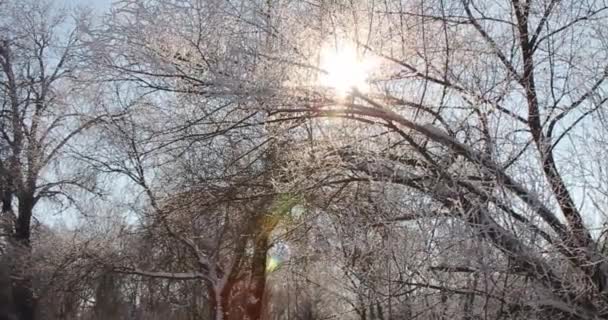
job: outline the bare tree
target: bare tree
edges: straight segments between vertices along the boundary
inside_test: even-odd
[[[608,315],[608,265],[601,217],[607,194],[603,154],[591,150],[605,146],[607,5],[601,2],[539,0],[461,1],[214,1],[118,1],[102,28],[87,28],[88,66],[103,90],[97,101],[121,116],[103,117],[93,110],[73,110],[75,77],[85,77],[76,57],[82,38],[79,27],[65,38],[50,36],[64,21],[46,14],[41,4],[10,4],[0,49],[3,114],[0,145],[3,213],[15,221],[13,238],[21,246],[25,262],[29,253],[33,207],[43,197],[61,195],[71,198],[65,186],[93,189],[82,172],[49,183],[61,153],[78,135],[84,144],[95,138],[95,149],[77,150],[89,171],[118,182],[111,191],[125,196],[129,215],[140,219],[136,236],[116,236],[130,245],[91,252],[87,258],[104,265],[81,289],[100,304],[80,309],[103,318],[104,304],[126,304],[148,316],[179,317],[172,305],[189,305],[190,314],[208,313],[217,319],[261,319],[273,309],[276,317],[324,315],[365,319],[414,318],[510,319],[515,318],[601,319]],[[276,306],[280,290],[268,292],[267,255],[277,237],[305,261],[279,272],[306,284],[308,292],[321,292],[327,299],[304,298],[282,309]],[[357,60],[372,60],[367,79],[348,79],[349,68],[323,64],[326,59],[337,65],[346,46]],[[17,277],[14,294],[21,319],[30,319],[33,303],[31,277]],[[338,59],[327,59],[325,47],[336,48]],[[149,306],[157,303],[167,306],[163,312]],[[55,46],[57,37],[68,42]],[[89,128],[90,136],[79,135]]]
[[[256,29],[240,22],[236,25],[230,25],[240,14],[256,17],[258,5],[237,8],[227,3],[195,1],[178,4],[168,1],[145,3],[138,1],[122,1],[106,28],[93,34],[97,38],[90,46],[96,55],[101,77],[118,88],[114,102],[122,103],[125,116],[107,121],[103,131],[108,137],[108,149],[99,148],[94,154],[81,154],[95,169],[115,177],[121,175],[143,195],[144,203],[139,209],[145,232],[156,247],[168,246],[163,255],[170,263],[161,263],[164,259],[112,262],[116,272],[171,281],[196,281],[206,288],[205,296],[215,319],[260,319],[263,315],[267,253],[271,245],[270,235],[277,223],[277,198],[272,188],[271,179],[274,168],[273,154],[276,150],[262,125],[263,114],[255,106],[265,103],[255,97],[263,90],[263,85],[252,84],[266,72],[263,65],[247,52],[264,42],[265,37],[238,30],[242,28]],[[218,32],[221,25],[235,33]],[[102,42],[109,45],[100,48]],[[184,23],[175,24],[176,19]]]
[[[99,114],[80,96],[78,79],[82,78],[78,71],[82,62],[80,54],[81,28],[86,22],[86,13],[75,13],[75,19],[71,19],[66,12],[52,6],[50,2],[26,1],[11,1],[2,5],[2,15],[0,45],[0,101],[2,106],[0,172],[2,184],[2,202],[3,214],[13,221],[12,243],[17,247],[14,251],[18,256],[13,291],[19,319],[33,319],[36,301],[31,282],[32,276],[28,270],[32,221],[36,204],[45,198],[74,200],[74,189],[93,191],[95,187],[92,176],[75,170],[66,171],[64,166],[68,160],[62,157],[63,152],[78,135],[99,121]]]
[[[292,121],[296,113],[305,118],[336,117],[359,123],[360,131],[340,132],[319,120],[315,159],[323,159],[322,171],[333,165],[333,172],[322,175],[326,183],[341,186],[376,181],[430,200],[427,210],[413,216],[461,220],[478,236],[502,253],[502,264],[533,279],[538,286],[534,300],[521,306],[543,311],[545,316],[595,320],[606,315],[607,262],[583,217],[597,214],[598,208],[589,207],[584,213],[580,188],[567,163],[580,165],[586,155],[569,150],[586,139],[577,137],[577,132],[605,104],[604,83],[607,69],[604,64],[605,4],[550,1],[459,2],[451,3],[440,1],[409,3],[387,1],[383,4],[334,4],[351,13],[331,24],[332,32],[345,34],[343,41],[354,43],[360,50],[382,61],[370,92],[352,89],[349,99],[340,99],[315,90],[302,99],[303,88],[297,88],[288,108],[278,108],[276,121]],[[306,144],[303,140],[293,148],[300,151]],[[339,178],[329,179],[338,167]]]

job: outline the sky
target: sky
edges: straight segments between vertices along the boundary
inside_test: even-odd
[[[111,4],[114,0],[58,0],[66,5],[71,7],[74,6],[89,6],[101,12],[102,12],[110,8]]]
[[[59,225],[69,227],[75,227],[79,220],[81,214],[71,208],[54,209],[47,203],[42,202],[35,208],[35,215],[38,220],[45,224],[52,226],[57,226]],[[60,8],[73,8],[81,6],[93,8],[98,16],[105,13],[110,9],[111,5],[115,0],[51,0],[53,4],[55,4]]]

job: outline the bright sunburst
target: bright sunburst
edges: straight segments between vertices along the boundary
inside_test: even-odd
[[[372,59],[365,58],[353,45],[338,45],[328,46],[322,49],[321,53],[320,66],[326,73],[321,75],[319,81],[322,86],[333,88],[339,96],[345,97],[355,89],[362,92],[366,92],[369,88],[368,79],[374,65]]]

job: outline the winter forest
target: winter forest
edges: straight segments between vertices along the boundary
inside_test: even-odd
[[[608,0],[116,0],[101,9],[86,1],[0,0],[0,320],[389,320],[608,319]]]

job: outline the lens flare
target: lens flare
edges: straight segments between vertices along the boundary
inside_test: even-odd
[[[338,95],[343,97],[349,95],[355,89],[361,92],[367,92],[369,89],[368,78],[374,66],[373,60],[365,57],[356,50],[355,46],[344,44],[324,47],[321,51],[320,62],[320,66],[326,73],[322,74],[319,80],[321,85],[334,89]]]
[[[281,262],[278,258],[271,256],[267,258],[266,271],[268,273],[270,273],[274,271],[280,266],[280,262]]]

